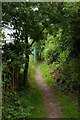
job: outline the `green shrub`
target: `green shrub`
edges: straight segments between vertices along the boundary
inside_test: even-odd
[[[60,89],[63,91],[77,92],[78,89],[80,84],[79,79],[80,67],[79,62],[78,62],[80,58],[72,58],[70,55],[70,47],[68,43],[69,42],[71,41],[67,39],[69,39],[67,36],[66,40],[63,41],[62,31],[60,29],[58,32],[57,30],[56,36],[52,35],[54,36],[48,35],[47,40],[44,51],[44,57],[46,61],[49,66],[50,72],[52,75],[53,79],[55,79],[58,84]]]
[[[22,94],[22,92],[19,93],[14,91],[10,93],[6,93],[8,94],[4,96],[3,103],[3,107],[2,112],[3,114],[2,119],[5,120],[17,120],[15,119],[19,120],[17,119],[23,119],[29,117],[30,115],[31,110],[34,109],[34,106],[28,103],[30,101],[27,99],[26,98],[27,94],[26,90],[25,92],[24,90]],[[26,99],[26,101],[24,100]]]
[[[61,64],[62,64],[67,61],[69,54],[69,50],[67,49],[63,51],[59,54],[58,60],[60,63]]]
[[[78,88],[79,80],[80,66],[76,60],[77,59],[73,59],[71,60],[70,60],[68,64],[65,63],[61,65],[61,76],[60,74],[61,78],[61,84],[62,88],[72,92],[75,91],[73,92],[77,92]]]
[[[58,56],[60,52],[60,47],[57,42],[57,40],[53,37],[55,36],[48,36],[48,39],[45,46],[44,53],[45,60],[46,60],[48,64],[51,64],[56,61]]]

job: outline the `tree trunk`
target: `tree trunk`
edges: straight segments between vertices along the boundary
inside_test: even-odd
[[[24,78],[23,85],[24,87],[28,86],[28,80],[27,76],[28,70],[29,59],[29,55],[26,55],[26,59],[24,71]]]
[[[28,87],[29,84],[27,76],[28,71],[29,59],[29,55],[28,51],[29,47],[28,42],[28,36],[25,37],[26,48],[25,53],[25,57],[26,61],[25,62],[24,72],[24,76],[23,87]]]
[[[13,89],[14,91],[15,82],[14,84],[15,78],[15,68],[13,66],[13,79],[12,83],[13,85]]]

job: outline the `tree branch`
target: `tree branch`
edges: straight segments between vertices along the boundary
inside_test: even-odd
[[[29,46],[31,47],[34,43],[36,40],[33,40],[31,44]]]
[[[36,40],[36,39],[38,36],[38,35],[42,33],[45,28],[44,26],[43,28],[40,32],[32,42],[30,45],[30,47],[33,45]]]

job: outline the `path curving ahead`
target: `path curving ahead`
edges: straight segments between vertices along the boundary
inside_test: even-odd
[[[59,103],[58,98],[56,96],[54,88],[52,88],[45,83],[44,82],[42,77],[41,68],[41,63],[38,65],[36,77],[36,81],[39,87],[42,92],[43,100],[44,100],[44,104],[46,108],[46,109],[48,112],[48,116],[45,118],[62,118],[62,113]]]

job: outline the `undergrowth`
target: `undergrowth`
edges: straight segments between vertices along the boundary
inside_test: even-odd
[[[59,98],[61,107],[62,107],[63,113],[63,117],[66,118],[78,118],[78,98],[74,96],[71,94],[65,94],[65,93],[61,91],[56,87],[55,90],[56,88],[56,92]]]
[[[33,58],[30,58],[29,69],[28,73],[28,77],[30,84],[30,88],[24,89],[26,90],[18,91],[13,91],[9,92],[9,91],[6,93],[4,93],[3,98],[3,103],[2,112],[3,110],[2,115],[3,113],[2,117],[2,120],[27,120],[27,118],[44,118],[46,116],[46,112],[43,102],[41,94],[41,92],[38,88],[35,80],[36,75],[37,63],[38,62],[35,62],[31,59]]]
[[[54,81],[51,77],[50,74],[50,70],[46,64],[47,63],[43,62],[41,68],[44,80],[48,85],[52,85],[55,87],[53,89],[57,90],[56,91],[56,93],[59,99],[60,104],[62,108],[63,116],[65,118],[78,118],[78,101],[76,97],[74,95],[72,98],[72,95],[67,95],[63,92],[59,90]]]
[[[30,84],[32,89],[32,94],[33,92],[32,96],[33,95],[31,98],[31,103],[33,103],[35,107],[35,108],[32,112],[31,114],[31,118],[45,118],[45,117],[47,114],[47,112],[44,106],[43,99],[41,93],[41,92],[38,87],[36,81],[36,72],[38,64],[37,60],[35,63],[32,59],[31,57],[30,61],[29,68],[28,76]]]
[[[42,62],[41,69],[43,75],[44,83],[45,81],[48,85],[52,85],[56,83],[54,81],[51,77],[49,71],[49,69],[45,62],[43,64]]]

